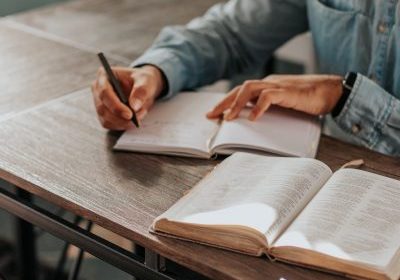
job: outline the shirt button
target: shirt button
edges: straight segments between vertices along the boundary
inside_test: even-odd
[[[387,28],[386,24],[383,22],[381,22],[378,26],[378,32],[381,33],[385,33]]]
[[[351,128],[353,134],[358,134],[360,132],[361,128],[362,127],[358,124],[353,124]]]

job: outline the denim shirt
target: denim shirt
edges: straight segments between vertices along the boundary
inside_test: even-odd
[[[217,80],[229,78],[236,74],[258,68],[266,62],[277,48],[296,35],[310,30],[313,37],[320,73],[344,75],[349,71],[357,72],[358,76],[353,89],[340,114],[334,118],[325,116],[324,133],[388,154],[400,157],[400,5],[396,0],[232,0],[213,6],[203,17],[194,19],[187,26],[174,26],[164,28],[152,46],[134,62],[133,66],[148,64],[156,65],[165,73],[169,86],[168,97],[184,89],[190,89],[209,84]]]

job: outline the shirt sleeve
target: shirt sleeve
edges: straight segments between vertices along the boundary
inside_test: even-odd
[[[187,26],[171,26],[163,29],[154,43],[147,51],[132,64],[133,67],[151,63],[162,70],[167,80],[169,88],[167,96],[168,97],[184,89],[190,89],[209,84],[217,80],[231,77],[235,74],[242,73],[260,66],[268,60],[275,49],[291,38],[300,33],[307,31],[308,23],[305,1],[297,0],[233,0],[213,6],[203,17],[194,19]]]
[[[386,154],[400,156],[400,100],[386,91],[373,81],[359,73],[352,91],[341,112],[334,120],[342,129],[358,138],[364,146]]]

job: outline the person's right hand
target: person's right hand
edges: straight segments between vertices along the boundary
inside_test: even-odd
[[[95,105],[99,120],[104,128],[112,130],[125,130],[132,126],[131,118],[133,109],[136,113],[138,120],[141,121],[165,87],[163,77],[161,71],[156,67],[150,65],[146,65],[140,68],[112,67],[113,72],[120,82],[124,92],[129,99],[129,107],[122,103],[114,91],[108,79],[103,67],[99,68],[96,79],[92,84],[92,91]]]

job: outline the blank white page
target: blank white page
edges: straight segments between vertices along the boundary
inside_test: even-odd
[[[190,153],[190,150],[202,151],[209,154],[208,141],[218,128],[217,122],[206,119],[206,113],[217,103],[223,98],[224,94],[212,93],[188,93],[181,93],[169,100],[156,103],[154,107],[149,113],[143,121],[140,128],[133,127],[125,132],[118,141],[114,148],[117,149],[160,153],[161,152],[183,152]]]
[[[231,150],[235,148],[250,149],[258,149],[276,154],[285,155],[314,158],[317,151],[321,128],[318,118],[297,111],[285,109],[277,107],[271,107],[258,121],[249,121],[247,117],[250,111],[249,107],[240,114],[238,119],[223,123],[212,145],[214,152],[219,153],[219,151],[224,149]]]

